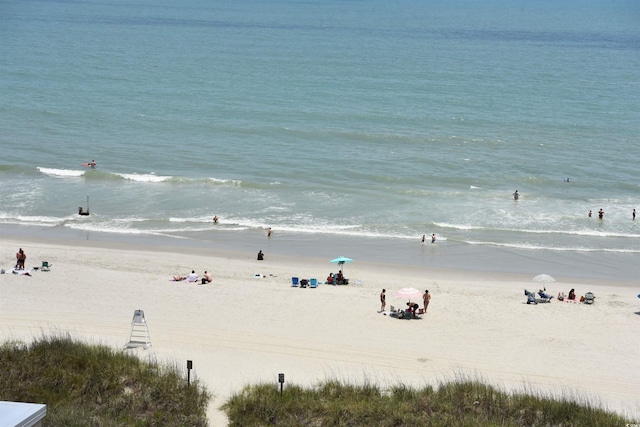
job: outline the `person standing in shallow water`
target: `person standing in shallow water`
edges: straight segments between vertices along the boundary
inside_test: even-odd
[[[514,200],[518,200],[519,198],[519,194],[517,189],[513,194]]]
[[[436,241],[436,235],[434,234],[432,234],[431,238],[431,242],[433,245]]]

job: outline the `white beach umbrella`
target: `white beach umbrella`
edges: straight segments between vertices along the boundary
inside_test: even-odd
[[[538,282],[545,283],[549,283],[557,281],[551,276],[547,274],[539,274],[533,278],[533,281]]]

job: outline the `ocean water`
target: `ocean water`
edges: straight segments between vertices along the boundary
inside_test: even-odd
[[[4,0],[0,4],[0,230],[9,233],[146,240],[154,236],[196,244],[227,245],[258,250],[254,240],[275,229],[271,250],[292,250],[340,255],[390,252],[405,260],[422,235],[437,234],[437,248],[455,248],[455,254],[491,252],[496,266],[516,256],[519,270],[530,259],[566,257],[569,266],[601,259],[608,274],[626,265],[622,278],[639,280],[640,218],[632,222],[632,209],[640,210],[640,4],[634,0],[533,2],[520,0],[458,1],[243,1],[63,1]],[[425,262],[434,249],[423,250],[414,262]],[[91,216],[77,216],[78,206],[89,206]],[[81,166],[94,158],[96,170]],[[516,202],[511,195],[516,189],[522,196]],[[598,209],[606,211],[602,222],[597,217]]]

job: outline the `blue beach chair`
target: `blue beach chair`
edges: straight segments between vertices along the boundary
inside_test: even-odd
[[[299,278],[297,277],[292,277],[292,287],[298,287],[299,282]]]

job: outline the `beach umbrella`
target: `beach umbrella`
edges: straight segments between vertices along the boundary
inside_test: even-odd
[[[421,292],[415,288],[411,287],[407,287],[399,290],[394,293],[394,296],[399,299],[407,299],[410,303],[411,299],[417,299],[421,297],[422,296],[422,292]]]
[[[547,283],[555,282],[555,279],[551,276],[547,274],[540,274],[536,276],[532,279],[536,282]]]
[[[349,258],[347,258],[343,256],[340,256],[328,262],[333,263],[335,263],[339,265],[342,270],[344,264],[348,262],[352,262],[353,260]]]

